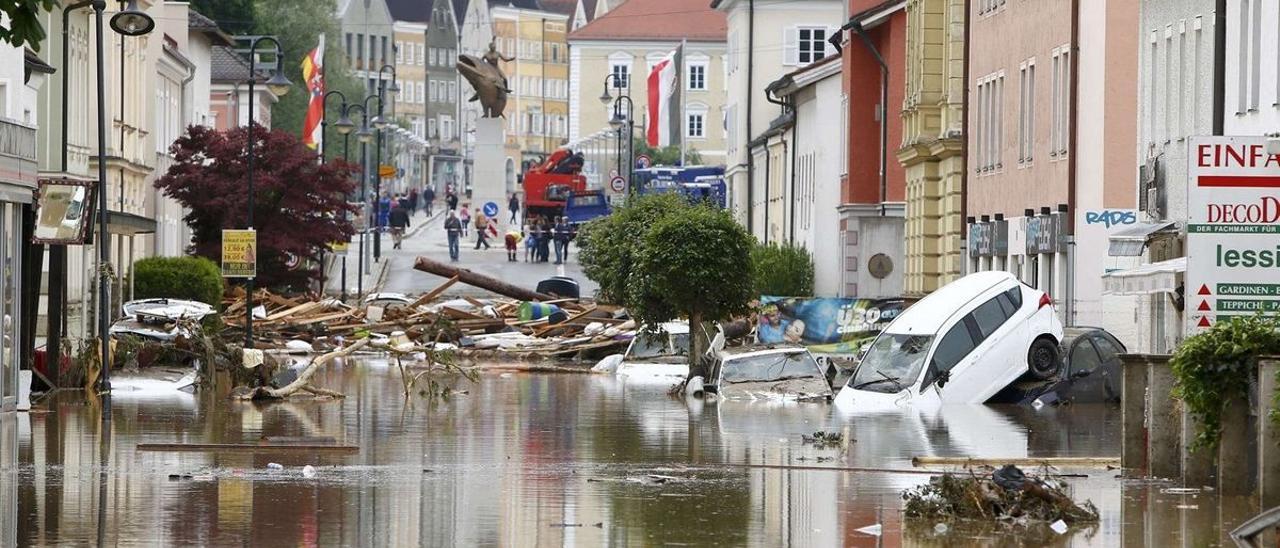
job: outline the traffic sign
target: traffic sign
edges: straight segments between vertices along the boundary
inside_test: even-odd
[[[483,212],[485,216],[490,218],[494,218],[498,215],[499,211],[499,206],[495,202],[489,201],[491,202],[486,202],[483,206]]]
[[[1267,137],[1228,137],[1204,136],[1190,138],[1188,156],[1188,212],[1185,286],[1193,297],[1188,301],[1187,333],[1194,334],[1227,317],[1280,312],[1280,252],[1277,248],[1280,230],[1280,158],[1267,153]]]
[[[392,178],[396,176],[398,171],[396,167],[391,165],[386,165],[384,164],[379,166],[379,176],[382,178]]]
[[[649,155],[642,154],[636,157],[636,161],[637,167],[641,169],[646,169],[652,166],[652,160]]]
[[[626,191],[626,180],[619,176],[616,176],[611,179],[610,184],[611,189],[616,192],[620,193]]]

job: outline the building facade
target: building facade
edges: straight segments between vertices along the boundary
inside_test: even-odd
[[[676,120],[687,150],[698,152],[703,165],[724,165],[726,159],[723,114],[728,87],[725,72],[727,22],[724,14],[713,9],[691,10],[680,0],[636,0],[622,5],[570,34],[569,123],[568,138],[572,149],[585,151],[588,161],[587,177],[593,182],[603,185],[607,173],[616,168],[614,163],[597,160],[601,137],[609,138],[609,145],[616,147],[617,139],[610,137],[612,106],[601,103],[600,96],[607,90],[612,96],[627,95],[632,100],[639,139],[647,121],[648,101],[647,77],[653,66],[684,44],[681,67],[679,71],[683,120]]]
[[[336,15],[340,22],[343,39],[342,48],[347,57],[354,76],[365,83],[366,93],[373,94],[389,84],[392,76],[390,70],[382,71],[384,67],[394,67],[395,46],[394,21],[385,0],[339,0]]]
[[[907,0],[906,74],[905,91],[901,114],[904,138],[895,156],[905,169],[906,189],[906,237],[904,295],[912,297],[923,296],[960,276],[964,269],[962,261],[962,231],[964,227],[965,149],[964,116],[965,94],[965,3],[961,0]]]
[[[504,59],[500,64],[507,77],[511,91],[505,110],[508,148],[519,152],[517,163],[520,173],[531,163],[538,162],[568,139],[569,55],[567,37],[567,16],[542,9],[535,1],[528,8],[495,3],[492,12],[496,44]]]
[[[456,67],[459,50],[459,28],[452,3],[444,1],[437,1],[432,4],[428,23],[427,48],[426,138],[430,147],[427,159],[427,174],[430,184],[439,189],[449,185],[457,185],[462,179],[464,170],[461,149],[461,103],[466,101],[470,95],[464,97],[463,83]]]
[[[737,217],[760,241],[778,237],[766,228],[765,217],[771,194],[776,202],[780,196],[766,187],[761,172],[766,166],[756,164],[749,144],[764,134],[778,115],[779,107],[768,102],[765,87],[787,73],[837,53],[827,40],[843,22],[844,6],[839,0],[799,0],[788,2],[749,2],[745,0],[715,0],[711,7],[725,13],[727,20],[726,80],[728,85],[724,115],[725,125],[726,177],[730,187],[730,201]],[[776,211],[782,204],[775,204]]]
[[[843,139],[838,160],[841,186],[839,214],[838,268],[827,275],[838,276],[838,291],[842,296],[873,298],[896,297],[902,295],[905,278],[905,167],[893,156],[903,141],[903,124],[884,114],[903,105],[905,99],[907,19],[904,2],[880,2],[873,0],[851,0],[849,4],[850,18],[841,37],[843,97],[840,107]]]

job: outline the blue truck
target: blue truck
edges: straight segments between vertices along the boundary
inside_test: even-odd
[[[571,226],[578,227],[584,223],[596,218],[608,215],[612,212],[604,192],[600,190],[587,190],[587,191],[570,192],[564,207],[564,214]]]
[[[720,208],[727,208],[727,186],[724,179],[725,169],[721,166],[693,166],[689,167],[654,167],[635,170],[634,177],[636,191],[643,195],[670,192],[681,192],[692,202],[708,202]]]

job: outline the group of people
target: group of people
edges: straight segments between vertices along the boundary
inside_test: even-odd
[[[505,243],[508,253],[508,261],[517,262],[518,244],[523,239],[526,252],[525,257],[526,262],[550,262],[550,249],[554,245],[556,265],[564,264],[568,259],[570,241],[576,238],[576,228],[569,223],[566,217],[559,217],[548,219],[534,217],[529,219],[526,233],[513,232],[507,234]]]
[[[426,214],[430,217],[434,198],[434,190],[429,187],[420,193],[416,187],[405,193],[384,194],[380,197],[378,213],[378,225],[380,229],[389,229],[393,240],[393,248],[398,249],[402,248],[403,237],[410,224],[411,217],[416,214],[420,203]]]

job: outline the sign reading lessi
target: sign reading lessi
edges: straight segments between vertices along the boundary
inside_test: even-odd
[[[1186,289],[1188,297],[1187,331],[1191,333],[1207,328],[1223,317],[1280,311],[1280,295],[1275,282],[1280,279],[1280,193],[1280,157],[1267,154],[1265,137],[1206,137],[1194,137],[1189,141],[1188,216]]]

